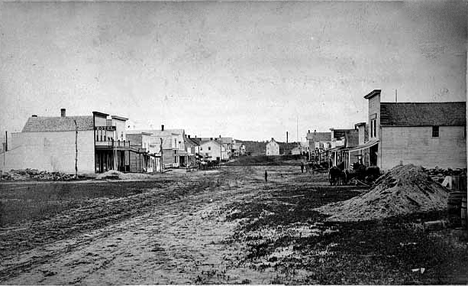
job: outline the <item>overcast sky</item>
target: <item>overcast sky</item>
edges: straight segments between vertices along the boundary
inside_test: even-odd
[[[266,140],[272,137],[285,142],[285,132],[289,131],[290,139],[303,141],[307,130],[327,131],[331,128],[352,128],[355,123],[365,121],[367,116],[367,103],[363,96],[374,89],[382,89],[383,101],[394,101],[397,88],[399,101],[466,101],[466,77],[467,1],[412,2],[166,2],[10,3],[0,3],[0,99],[0,131],[19,132],[29,116],[60,116],[60,108],[67,108],[67,115],[88,115],[94,110],[131,118],[127,124],[136,129],[159,128],[162,123],[168,128],[184,128],[188,134],[208,137],[220,135],[243,139]]]

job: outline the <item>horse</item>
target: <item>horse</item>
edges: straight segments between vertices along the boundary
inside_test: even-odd
[[[330,185],[343,185],[347,183],[347,179],[346,172],[344,172],[344,163],[342,162],[336,166],[331,167],[329,170],[329,177]]]

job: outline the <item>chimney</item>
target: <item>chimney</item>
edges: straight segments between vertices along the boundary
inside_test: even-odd
[[[33,115],[30,117],[37,118],[37,115]]]
[[[219,135],[219,138],[221,138],[221,135]]]
[[[311,133],[309,129],[308,132],[309,133]]]
[[[161,125],[161,131],[164,131],[164,125]]]
[[[63,108],[61,110],[61,117],[66,117],[66,110],[67,109]]]
[[[286,131],[286,143],[288,143],[288,131]]]

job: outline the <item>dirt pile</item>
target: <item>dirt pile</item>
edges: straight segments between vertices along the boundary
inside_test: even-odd
[[[40,171],[36,169],[28,169],[21,170],[12,170],[8,172],[3,172],[1,176],[1,180],[12,181],[17,181],[36,180],[59,181],[66,181],[75,179],[74,174],[70,174],[58,172]]]
[[[423,212],[437,210],[442,210],[447,207],[448,192],[445,188],[432,180],[422,167],[411,165],[399,166],[395,167],[377,180],[370,191],[361,195],[345,201],[329,204],[316,209],[325,214],[332,215],[327,220],[336,221],[358,221],[380,219],[395,216],[419,212]]]
[[[152,179],[156,176],[155,175],[154,173],[124,173],[119,171],[111,170],[104,173],[102,173],[96,176],[95,179],[100,180],[139,180]]]
[[[123,179],[124,175],[124,173],[117,171],[113,170],[109,170],[111,171],[108,171],[98,175],[96,178],[97,180],[114,179],[116,180]]]

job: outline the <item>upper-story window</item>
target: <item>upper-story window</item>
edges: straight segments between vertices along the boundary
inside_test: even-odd
[[[439,126],[432,126],[432,137],[439,137]]]
[[[376,115],[375,113],[370,116],[370,137],[372,138],[377,137],[377,113]]]
[[[374,130],[374,137],[377,137],[376,128],[376,122],[377,124],[376,119],[372,120],[374,121],[374,126],[373,124]]]

